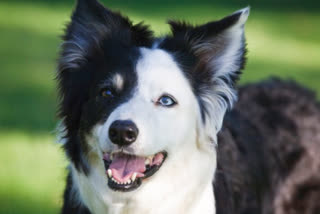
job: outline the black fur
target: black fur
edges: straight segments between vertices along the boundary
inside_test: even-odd
[[[286,82],[275,79],[245,86],[239,89],[239,100],[234,109],[226,115],[223,130],[219,133],[218,160],[218,170],[216,175],[215,190],[217,205],[217,214],[256,214],[260,213],[267,214],[320,214],[319,202],[320,198],[320,177],[319,173],[320,163],[318,156],[320,149],[320,107],[315,98],[314,94],[293,82]]]
[[[91,214],[89,210],[82,204],[77,200],[78,198],[76,197],[78,197],[76,192],[73,192],[73,187],[71,175],[68,175],[67,180],[64,196],[64,203],[61,212],[63,214]]]

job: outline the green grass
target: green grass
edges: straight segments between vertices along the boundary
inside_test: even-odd
[[[62,192],[64,184],[66,162],[61,148],[53,143],[54,139],[52,136],[39,134],[35,135],[26,134],[21,132],[0,132],[1,150],[0,161],[1,165],[0,174],[0,213],[4,213],[8,214],[15,213],[57,213],[57,208],[62,204]]]
[[[53,132],[56,122],[55,116],[57,99],[54,81],[57,55],[60,42],[59,38],[71,12],[72,3],[60,1],[22,1],[4,1],[0,2],[0,133],[0,213],[12,214],[31,213],[58,213],[64,184],[66,162],[59,146],[54,144]],[[249,61],[242,77],[241,83],[245,83],[260,80],[274,75],[284,78],[291,78],[315,90],[320,94],[320,30],[318,26],[320,22],[319,5],[311,6],[312,1],[308,0],[306,5],[299,6],[298,1],[292,1],[291,9],[282,7],[275,1],[262,1],[265,5],[252,1],[252,12],[247,23],[248,53]],[[197,4],[192,1],[176,1],[170,4],[157,1],[153,4],[145,0],[135,1],[119,1],[108,2],[111,8],[120,9],[136,22],[144,20],[160,35],[168,32],[168,27],[165,23],[168,18],[185,19],[192,23],[201,23],[220,18],[247,4],[237,1],[210,3],[212,1],[204,0]]]

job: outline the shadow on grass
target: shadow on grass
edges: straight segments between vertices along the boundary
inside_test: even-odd
[[[17,88],[7,93],[0,93],[1,99],[3,99],[7,102],[0,102],[0,114],[1,122],[0,129],[26,130],[27,131],[48,132],[54,128],[55,120],[54,118],[56,105],[55,100],[55,94],[44,93],[41,89],[31,88]]]
[[[0,207],[0,213],[5,214],[58,214],[59,212],[60,202],[50,202],[47,198],[43,198],[42,200],[37,199],[28,197],[28,198],[24,197],[21,195],[15,194],[17,195],[0,195],[1,206]]]
[[[53,130],[55,125],[56,93],[54,89],[55,64],[56,52],[58,45],[58,37],[42,35],[31,31],[16,28],[6,29],[0,28],[2,33],[0,44],[0,57],[2,60],[0,64],[0,98],[0,129],[5,130],[24,130],[30,132],[47,132]]]

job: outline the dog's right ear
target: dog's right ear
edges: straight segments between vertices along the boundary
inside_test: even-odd
[[[107,34],[109,29],[105,20],[110,17],[111,13],[99,3],[95,0],[78,0],[75,10],[71,18],[71,21],[67,27],[65,33],[63,37],[64,43],[62,44],[62,48],[61,55],[59,63],[59,72],[62,72],[66,70],[74,70],[78,68],[86,61],[86,57],[90,49],[95,48],[92,46],[97,46],[101,37]]]
[[[67,70],[76,70],[85,62],[88,55],[94,50],[99,50],[102,41],[111,37],[114,37],[126,43],[133,44],[140,46],[148,46],[152,37],[152,33],[147,27],[141,23],[134,25],[132,23],[128,18],[123,16],[119,13],[114,12],[106,8],[96,0],[78,0],[75,10],[71,18],[71,21],[67,28],[63,37],[64,42],[62,46],[61,56],[59,62],[59,72]]]

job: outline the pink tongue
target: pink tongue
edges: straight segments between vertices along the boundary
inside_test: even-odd
[[[144,176],[143,172],[146,170],[145,165],[145,158],[141,157],[123,154],[116,154],[109,168],[110,169],[112,170],[112,174],[113,178],[117,180],[119,182],[126,182],[132,177],[133,173],[137,172],[137,177],[142,177]]]

